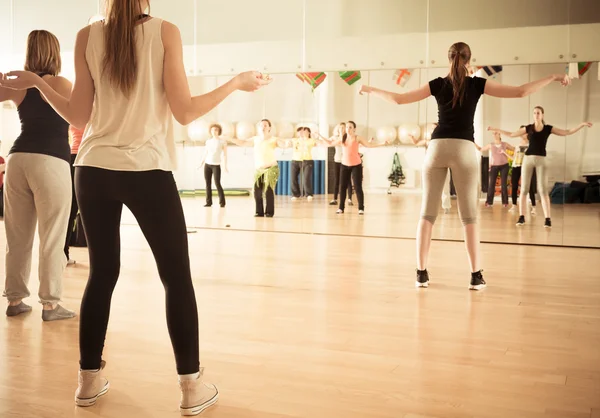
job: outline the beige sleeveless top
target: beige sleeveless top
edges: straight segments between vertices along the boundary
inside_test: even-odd
[[[76,166],[90,166],[113,170],[132,171],[162,170],[171,171],[176,168],[176,155],[173,134],[172,114],[168,104],[163,83],[163,67],[164,51],[161,32],[162,20],[153,18],[136,27],[136,33],[138,68],[137,83],[128,99],[119,90],[114,88],[102,74],[102,64],[105,50],[103,22],[97,22],[91,25],[86,53],[86,60],[95,85],[95,94],[91,118],[86,128],[75,163]]]

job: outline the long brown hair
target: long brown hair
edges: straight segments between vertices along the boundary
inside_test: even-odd
[[[543,107],[538,105],[539,106],[535,106],[534,109],[535,111],[535,109],[539,109],[544,116],[545,112]],[[545,126],[546,124],[544,118],[542,118],[542,122]]]
[[[469,75],[467,68],[467,64],[470,62],[471,54],[470,46],[465,43],[459,42],[451,46],[448,52],[448,58],[451,63],[451,65],[449,77],[453,87],[453,94],[452,107],[454,108],[458,102],[461,106],[462,105],[464,98],[466,87],[466,80]]]
[[[26,57],[24,66],[24,70],[39,74],[49,74],[56,77],[61,71],[61,67],[60,44],[56,36],[49,32],[44,30],[35,30],[29,33],[27,41]]]
[[[345,132],[342,138],[342,142],[344,145],[346,141],[348,136],[347,132]],[[354,121],[348,121],[347,125],[352,125],[353,128],[356,129],[356,125]]]
[[[127,97],[134,88],[137,78],[138,62],[136,47],[135,27],[139,16],[142,12],[142,0],[107,0],[106,19],[104,24],[105,52],[103,66],[104,73],[113,87],[118,88]]]

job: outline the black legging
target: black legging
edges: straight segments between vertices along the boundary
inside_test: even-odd
[[[337,200],[341,189],[341,178],[342,166],[341,162],[334,162],[335,167],[334,170],[334,200]],[[347,195],[349,200],[353,199],[352,198],[352,184],[353,183],[349,182],[347,188]]]
[[[181,202],[172,172],[157,170],[136,172],[132,171],[114,171],[91,167],[76,167],[75,174],[76,191],[89,252],[90,268],[89,278],[81,304],[80,323],[80,364],[82,370],[99,369],[109,318],[111,299],[120,272],[120,222],[123,205],[127,206],[135,217],[150,246],[156,261],[160,278],[165,289],[167,324],[174,351],[178,374],[191,374],[199,371],[199,346],[197,305],[191,277],[186,224]]]
[[[346,192],[350,183],[350,179],[352,178],[358,202],[358,210],[364,210],[364,195],[362,186],[363,174],[363,168],[362,164],[351,166],[346,166],[342,164],[341,175],[341,184],[339,208],[343,211],[345,208]]]
[[[74,228],[76,217],[78,211],[78,207],[75,190],[74,175],[74,164],[77,154],[71,154],[71,160],[70,164],[72,181],[72,202],[70,214],[67,229],[65,245],[64,250],[67,260],[71,259],[69,250]]]
[[[219,202],[221,206],[225,206],[226,202],[224,192],[221,183],[221,165],[213,165],[205,164],[204,170],[204,174],[206,186],[206,205],[212,205],[212,177],[214,174],[215,183],[218,193],[219,198]]]
[[[254,196],[256,205],[255,210],[256,216],[261,216],[273,217],[275,212],[274,197],[274,191],[272,187],[268,186],[265,192],[264,187],[265,186],[264,179],[264,175],[261,175],[254,185]],[[266,198],[266,208],[264,207],[263,200],[263,191]]]
[[[519,181],[521,177],[521,166],[517,167],[512,167],[511,180],[512,187],[512,191],[511,196],[513,205],[517,205],[518,192],[519,188]],[[536,197],[535,199],[537,181],[535,167],[532,176],[531,185],[529,190],[529,194],[532,206],[535,207],[536,205]]]
[[[501,190],[502,204],[508,205],[508,187],[507,183],[508,177],[509,165],[508,163],[503,165],[490,167],[488,188],[487,193],[487,204],[492,206],[495,193],[496,187],[495,187],[498,174],[500,171],[501,179]]]

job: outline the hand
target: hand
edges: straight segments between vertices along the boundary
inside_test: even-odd
[[[590,122],[585,122],[581,124],[583,127],[587,127],[589,128],[593,126],[594,125]]]
[[[259,72],[255,71],[249,71],[238,74],[234,79],[235,85],[237,90],[249,92],[253,92],[266,85],[270,84],[272,78],[268,75],[264,75]]]
[[[370,143],[374,141],[374,137],[371,137],[368,142]]]
[[[372,92],[372,87],[364,85],[361,85],[361,86],[358,93],[359,95],[368,94]]]
[[[487,131],[495,131],[495,128],[494,128],[490,126],[488,126],[487,129]]]
[[[0,87],[8,88],[15,90],[23,90],[35,87],[41,78],[37,75],[31,72],[27,71],[14,71],[4,74],[0,73]]]
[[[569,78],[568,74],[555,74],[554,77],[554,81],[558,81],[560,82],[562,86],[566,86],[570,85],[571,81],[570,76]]]

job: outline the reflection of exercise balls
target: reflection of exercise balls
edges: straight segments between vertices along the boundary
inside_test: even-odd
[[[424,139],[429,140],[431,139],[431,136],[435,128],[435,124],[431,123],[429,123],[424,126]]]
[[[292,138],[295,136],[294,127],[291,123],[283,122],[278,125],[278,127],[279,137],[282,138],[287,139]]]
[[[415,140],[419,140],[421,136],[421,129],[419,125],[413,124],[402,124],[398,129],[398,136],[401,143],[406,144],[413,144],[411,136],[415,138]]]
[[[376,136],[377,141],[382,142],[386,142],[391,143],[396,140],[397,136],[397,134],[396,129],[392,126],[384,126],[384,127],[377,128],[375,138]]]
[[[235,128],[233,124],[229,122],[221,122],[220,124],[222,128],[222,132],[221,137],[225,139],[232,139],[234,136],[235,132]]]
[[[247,140],[251,138],[255,135],[255,129],[253,124],[248,122],[238,122],[236,126],[236,137],[241,140]]]
[[[209,126],[210,128],[210,123],[204,120],[195,120],[189,125],[188,130],[188,135],[191,140],[195,142],[200,141],[206,141],[210,137]]]

